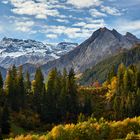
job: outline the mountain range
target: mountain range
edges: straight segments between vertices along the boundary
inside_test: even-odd
[[[106,28],[101,28],[96,31],[85,41],[73,50],[64,55],[58,59],[49,62],[41,66],[42,69],[45,74],[47,74],[49,70],[55,67],[60,70],[64,69],[62,68],[66,68],[69,70],[70,68],[74,68],[75,72],[79,73],[83,72],[88,68],[90,68],[94,66],[101,61],[107,58],[116,54],[130,49],[136,44],[140,42],[140,41],[137,37],[130,33],[126,33],[126,35],[123,35],[117,32],[115,29],[111,30],[110,30]]]
[[[72,43],[62,42],[55,46],[48,44],[44,44],[40,42],[32,40],[22,40],[7,38],[3,38],[1,42],[0,43],[0,66],[5,68],[7,69],[11,64],[15,64],[16,66],[23,65],[23,70],[26,71],[28,70],[31,74],[33,76],[37,66],[41,67],[41,68],[43,72],[46,76],[51,69],[56,67],[57,69],[61,71],[65,68],[68,70],[71,68],[75,68],[74,69],[77,74],[80,73],[84,73],[87,69],[91,69],[99,63],[106,59],[116,55],[132,49],[136,44],[140,43],[140,39],[128,32],[124,35],[121,34],[114,29],[110,30],[105,27],[99,29],[94,32],[93,33],[89,38],[79,45],[76,43]]]
[[[58,58],[75,48],[75,47],[79,45],[76,43],[63,42],[58,44],[59,45],[44,44],[41,42],[33,40],[23,40],[8,38],[4,37],[0,42],[0,66],[5,68],[9,68],[11,65],[15,64],[16,66],[23,65],[27,63],[38,65],[41,65]]]

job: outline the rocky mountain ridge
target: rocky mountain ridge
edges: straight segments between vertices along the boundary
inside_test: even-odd
[[[18,39],[8,38],[4,37],[0,42],[0,66],[6,68],[7,68],[14,64],[17,66],[27,64],[25,63],[29,63],[37,65],[41,65],[53,60],[57,59],[63,55],[67,53],[73,49],[79,44],[75,43],[71,43],[67,42],[59,43],[59,44],[55,46],[50,44],[44,44],[41,42],[33,40],[24,40]]]
[[[78,73],[84,72],[86,69],[92,67],[101,61],[107,58],[108,57],[112,56],[125,50],[129,50],[130,49],[136,44],[140,42],[140,39],[130,33],[126,33],[126,35],[123,35],[117,32],[115,29],[111,30],[110,30],[106,28],[101,28],[97,30],[96,30],[89,38],[73,50],[56,60],[48,62],[48,63],[40,67],[43,69],[43,70],[45,74],[47,74],[49,70],[55,67],[56,67],[60,70],[62,70],[65,66],[65,68],[69,69],[72,67]]]

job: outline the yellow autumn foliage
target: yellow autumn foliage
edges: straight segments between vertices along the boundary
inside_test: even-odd
[[[79,124],[73,124],[59,125],[54,127],[50,132],[45,135],[40,136],[38,135],[31,135],[31,134],[24,136],[23,135],[15,137],[15,140],[114,140],[112,139],[134,140],[136,140],[132,138],[140,138],[139,131],[140,133],[140,117],[137,117],[133,118],[128,118],[122,121],[113,121],[109,122],[104,120],[103,118],[98,121],[100,122],[93,122],[93,120],[92,118],[87,121],[78,123]]]

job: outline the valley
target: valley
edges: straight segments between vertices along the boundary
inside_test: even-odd
[[[3,39],[1,47],[1,57],[10,58],[6,63],[5,68],[1,67],[0,80],[0,105],[1,109],[0,114],[2,135],[0,136],[7,140],[10,136],[10,139],[33,139],[54,140],[61,139],[100,140],[105,139],[105,140],[121,138],[125,140],[134,138],[139,139],[140,137],[139,130],[140,128],[139,121],[140,81],[140,73],[139,69],[140,57],[140,40],[133,35],[127,32],[125,36],[120,34],[115,30],[110,30],[106,28],[101,28],[93,33],[91,37],[78,46],[76,44],[63,42],[63,43],[58,44],[56,48],[52,46],[48,47],[39,42],[33,41],[31,40]],[[40,62],[48,57],[50,58],[49,54],[53,55],[54,51],[58,56],[48,60],[45,64]],[[16,59],[20,60],[24,55],[28,58],[26,61],[22,60],[15,64]],[[122,133],[121,129],[126,129]],[[12,67],[7,68],[8,64]],[[45,52],[49,50],[50,54]],[[59,52],[63,52],[61,56]],[[34,56],[38,58],[34,59],[33,60]],[[32,56],[32,62],[30,59]]]
[[[140,140],[140,13],[140,0],[0,0],[0,140]]]

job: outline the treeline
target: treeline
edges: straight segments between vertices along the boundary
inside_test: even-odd
[[[118,70],[116,74],[115,71],[115,67],[113,67],[108,76],[108,80],[103,84],[108,87],[108,91],[106,95],[108,102],[110,105],[109,109],[112,110],[112,114],[111,112],[110,117],[112,119],[118,119],[116,120],[123,119],[129,117],[139,116],[140,114],[140,73],[139,69],[137,69],[135,65],[131,65],[128,67],[126,67],[122,64],[120,64],[118,68]]]
[[[28,72],[25,74],[25,78],[23,75],[22,67],[17,68],[14,66],[8,70],[7,75],[4,82],[0,73],[0,98],[1,120],[1,127],[3,133],[9,133],[10,129],[9,130],[10,124],[10,118],[13,118],[14,122],[19,121],[18,124],[27,129],[34,129],[30,124],[35,125],[36,123],[55,124],[61,123],[72,122],[76,122],[78,113],[83,111],[84,105],[82,106],[79,105],[77,90],[77,85],[76,83],[74,70],[72,69],[67,73],[66,69],[61,73],[55,69],[51,70],[48,76],[46,82],[40,68],[36,70],[35,76],[33,81],[30,80],[30,76]],[[34,127],[38,127],[38,124]],[[4,128],[8,130],[4,131]],[[11,116],[8,115],[13,115]]]
[[[45,130],[50,130],[53,125],[57,124],[74,123],[83,121],[88,120],[89,117],[100,119],[102,117],[108,120],[121,120],[128,117],[132,117],[139,116],[140,114],[140,72],[138,68],[134,65],[126,67],[121,63],[117,71],[114,66],[109,73],[106,80],[101,87],[97,88],[90,86],[82,87],[77,85],[77,82],[75,78],[75,74],[73,68],[68,73],[65,68],[62,73],[56,70],[58,69],[52,69],[45,80],[40,68],[37,69],[35,75],[34,80],[30,81],[30,76],[28,72],[23,77],[22,67],[17,68],[14,66],[8,70],[7,75],[4,82],[0,73],[0,126],[3,134],[7,134],[11,131],[10,127],[12,123],[18,125],[26,130],[34,130],[34,128],[37,132],[39,127],[41,131]],[[47,125],[50,124],[50,127]]]

